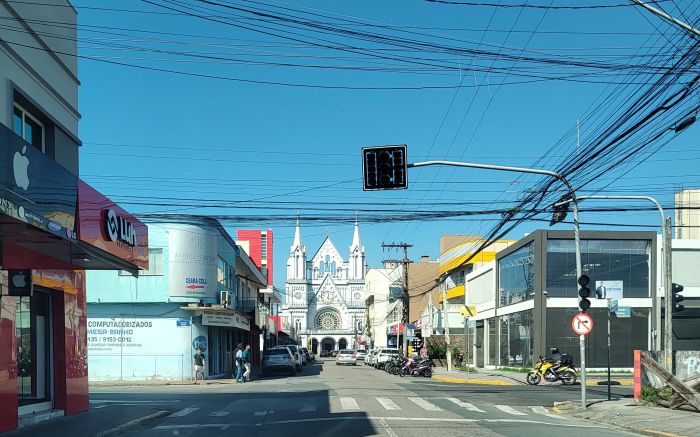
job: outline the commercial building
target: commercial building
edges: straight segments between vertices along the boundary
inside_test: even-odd
[[[267,279],[267,286],[273,287],[273,281],[274,277],[273,272],[273,231],[269,229],[264,231],[260,230],[237,230],[237,236],[236,243],[240,245],[254,263]]]
[[[2,190],[0,197],[0,259],[1,271],[0,296],[0,431],[16,429],[25,418],[46,412],[69,415],[88,410],[87,324],[85,269],[121,269],[133,274],[148,267],[147,247],[148,235],[145,225],[79,179],[78,94],[76,31],[77,13],[66,0],[48,0],[53,5],[51,19],[66,25],[46,32],[46,9],[32,4],[0,2],[0,16],[6,24],[0,32],[0,183]]]
[[[469,333],[472,343],[471,352],[477,366],[530,367],[538,355],[547,355],[550,347],[556,347],[573,356],[575,362],[580,362],[579,337],[571,329],[571,320],[578,311],[578,293],[573,232],[538,230],[498,253],[494,261],[466,275],[467,292],[465,296],[466,303],[476,305],[478,312],[472,319]],[[595,296],[588,312],[594,320],[594,329],[587,337],[587,367],[600,368],[607,366],[607,341],[608,299],[614,299],[618,309],[611,318],[611,365],[616,368],[632,368],[633,349],[653,349],[656,336],[652,302],[658,288],[657,267],[658,251],[656,234],[651,232],[582,231],[581,238],[583,273],[590,277]]]
[[[206,373],[211,377],[227,375],[231,363],[228,354],[234,351],[238,343],[250,344],[253,352],[253,362],[257,364],[262,344],[261,338],[271,329],[270,310],[274,298],[272,293],[263,293],[267,288],[267,279],[250,258],[233,240],[217,220],[209,219],[189,219],[187,223],[167,222],[149,222],[149,269],[136,277],[120,272],[89,272],[87,280],[88,324],[90,380],[188,380],[192,378],[193,356],[200,347],[207,357]]]
[[[700,240],[700,189],[688,189],[675,193],[675,239],[687,239]]]

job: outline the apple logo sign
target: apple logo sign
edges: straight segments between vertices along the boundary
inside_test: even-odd
[[[20,273],[14,275],[12,279],[13,286],[17,288],[22,288],[26,287],[26,278],[24,273],[20,271]]]
[[[13,159],[13,166],[15,181],[17,186],[26,190],[28,189],[29,185],[29,178],[28,173],[29,159],[24,155],[26,152],[26,145],[22,148],[22,152],[15,152]]]

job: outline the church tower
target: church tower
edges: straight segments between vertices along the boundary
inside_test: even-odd
[[[287,280],[303,280],[307,279],[306,277],[307,267],[306,269],[307,260],[306,247],[302,243],[301,239],[300,222],[297,218],[294,240],[290,248],[290,252],[287,264]]]
[[[349,280],[354,281],[363,281],[365,274],[365,248],[360,243],[359,224],[357,218],[356,219],[352,244],[349,249],[349,258],[348,262],[349,266]]]

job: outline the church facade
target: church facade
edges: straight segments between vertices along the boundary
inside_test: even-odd
[[[353,239],[348,251],[347,262],[328,236],[313,256],[309,259],[301,237],[300,223],[297,221],[293,243],[290,248],[285,286],[286,300],[282,310],[282,316],[286,318],[297,332],[300,345],[305,346],[317,354],[324,350],[334,350],[354,348],[363,329],[362,325],[366,311],[364,297],[365,276],[367,269],[364,246],[360,243],[359,224],[355,223]]]

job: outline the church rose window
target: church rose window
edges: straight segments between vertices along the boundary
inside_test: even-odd
[[[316,318],[316,326],[318,329],[329,330],[335,330],[340,329],[341,325],[340,317],[338,313],[332,310],[327,310],[320,313]]]

